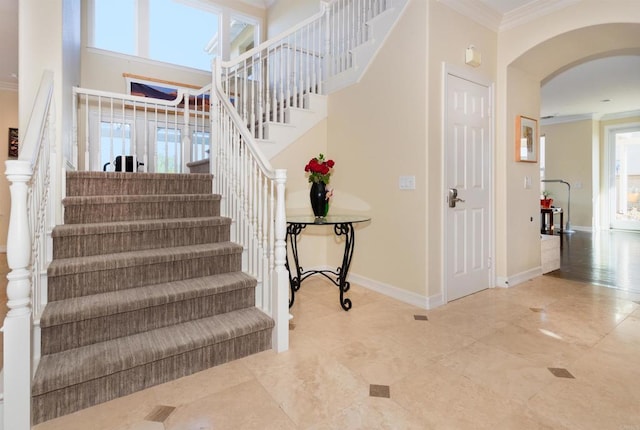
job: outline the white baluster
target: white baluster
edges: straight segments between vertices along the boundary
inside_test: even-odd
[[[12,351],[4,354],[4,429],[26,430],[31,428],[31,304],[31,283],[29,267],[31,256],[31,240],[27,207],[28,183],[32,174],[30,162],[21,160],[7,160],[6,165],[6,176],[10,184],[11,207],[7,243],[7,260],[10,272],[7,276],[8,281],[7,290],[8,305],[9,310],[4,321],[4,351]]]
[[[288,315],[289,285],[288,272],[285,267],[286,251],[286,230],[285,207],[285,193],[286,171],[279,168],[276,172],[276,206],[275,229],[275,268],[272,277],[271,287],[272,293],[272,315],[277,319],[275,328],[273,332],[273,344],[276,352],[280,352],[288,350]]]

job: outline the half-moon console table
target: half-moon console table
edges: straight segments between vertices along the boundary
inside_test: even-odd
[[[293,216],[287,217],[287,241],[290,247],[294,262],[294,268],[291,267],[287,252],[286,265],[289,272],[290,294],[289,307],[294,306],[295,294],[299,289],[303,280],[313,275],[322,275],[335,284],[340,289],[340,305],[346,312],[353,306],[350,299],[343,297],[350,287],[347,277],[355,246],[355,237],[354,224],[370,221],[371,217],[354,215],[331,215],[326,217],[302,216]],[[345,244],[342,264],[334,270],[304,270],[300,265],[297,244],[298,237],[307,226],[333,226],[335,236],[345,236]]]

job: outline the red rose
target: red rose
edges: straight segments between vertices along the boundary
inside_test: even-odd
[[[333,160],[329,160],[325,163],[327,164],[329,168],[333,168],[335,163],[334,162]]]

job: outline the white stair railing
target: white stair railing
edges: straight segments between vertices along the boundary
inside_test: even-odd
[[[367,21],[386,10],[391,0],[334,0],[330,2],[323,2],[320,12],[278,36],[228,62],[223,62],[214,78],[221,86],[223,92],[253,136],[260,139],[264,138],[264,125],[269,122],[286,123],[286,108],[304,108],[304,95],[309,93],[324,94],[327,80],[353,67],[352,49],[369,41],[370,34]]]
[[[209,102],[211,84],[197,90],[179,90],[174,101],[73,87],[74,113],[73,117],[75,146],[83,156],[85,170],[99,171],[106,168],[112,170],[114,165],[108,166],[119,155],[134,155],[140,164],[138,171],[170,173],[179,173],[188,172],[187,163],[205,158],[210,142],[210,121]]]
[[[21,140],[21,148],[18,159],[6,161],[6,176],[10,184],[11,206],[7,245],[7,259],[9,268],[7,292],[9,310],[4,321],[4,366],[3,370],[4,386],[4,429],[26,430],[31,428],[31,382],[33,363],[39,353],[37,346],[32,345],[32,323],[39,318],[46,301],[46,270],[51,258],[51,230],[55,222],[55,214],[62,197],[57,194],[56,143],[54,129],[53,72],[44,72],[29,123]]]
[[[217,82],[214,88],[215,110],[213,127],[216,131],[211,152],[210,167],[215,176],[214,185],[215,192],[222,195],[221,214],[232,218],[231,240],[244,246],[243,270],[258,280],[256,291],[256,306],[274,318],[276,325],[273,334],[273,348],[277,351],[288,350],[288,304],[289,288],[288,273],[285,267],[286,249],[285,188],[286,170],[274,170],[255,145],[253,137]],[[219,69],[220,65],[216,62],[213,69]]]

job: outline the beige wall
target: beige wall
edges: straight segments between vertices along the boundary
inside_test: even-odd
[[[566,123],[547,125],[541,128],[541,134],[545,134],[546,146],[546,156],[545,175],[546,179],[560,179],[571,183],[571,198],[570,219],[572,227],[590,229],[593,225],[593,181],[592,177],[593,153],[592,149],[594,120],[585,120]],[[564,220],[567,221],[568,197],[568,187],[561,183],[546,183],[545,189],[552,193],[551,197],[554,201],[553,206],[564,208]]]
[[[316,0],[278,0],[267,10],[267,39],[272,38],[287,30],[291,27],[299,23],[320,11],[320,1]]]
[[[11,90],[0,90],[0,164],[3,174],[0,174],[0,252],[6,252],[8,224],[11,204],[10,203],[9,183],[4,174],[5,162],[8,157],[8,128],[18,128],[18,92]]]
[[[515,156],[515,125],[517,116],[521,115],[531,118],[538,118],[540,109],[540,91],[538,81],[526,73],[516,68],[510,68],[508,85],[509,99],[509,120],[507,126],[510,136],[514,136],[506,147],[506,158],[505,162],[507,177],[506,181],[499,183],[499,187],[503,189],[508,197],[506,204],[506,218],[503,225],[499,222],[498,234],[506,231],[506,252],[509,257],[507,263],[507,269],[510,276],[519,275],[540,266],[540,242],[539,163],[517,162]],[[526,189],[524,185],[525,177],[531,178],[531,188]]]
[[[443,225],[442,214],[445,210],[446,184],[442,183],[443,171],[442,131],[443,117],[443,96],[442,92],[443,72],[443,63],[458,68],[482,81],[495,82],[497,50],[497,34],[448,8],[438,1],[430,0],[429,5],[428,35],[429,47],[426,53],[428,60],[428,92],[424,96],[428,102],[428,118],[425,124],[427,128],[428,189],[427,210],[424,222],[428,227],[427,251],[429,256],[428,274],[429,296],[442,292],[443,243],[442,245]],[[482,63],[477,69],[464,64],[466,49],[472,44],[482,53]]]
[[[358,231],[352,273],[424,296],[428,293],[426,275],[428,266],[426,221],[427,177],[427,129],[426,78],[427,74],[426,51],[426,35],[427,10],[425,1],[412,1],[399,22],[359,83],[331,95],[329,101],[328,135],[327,154],[337,162],[333,182],[336,193],[352,195],[356,199],[345,203],[345,210],[356,212],[361,209],[360,201],[365,202],[365,212],[373,216],[370,225]],[[416,190],[399,191],[398,178],[402,175],[416,176]]]

